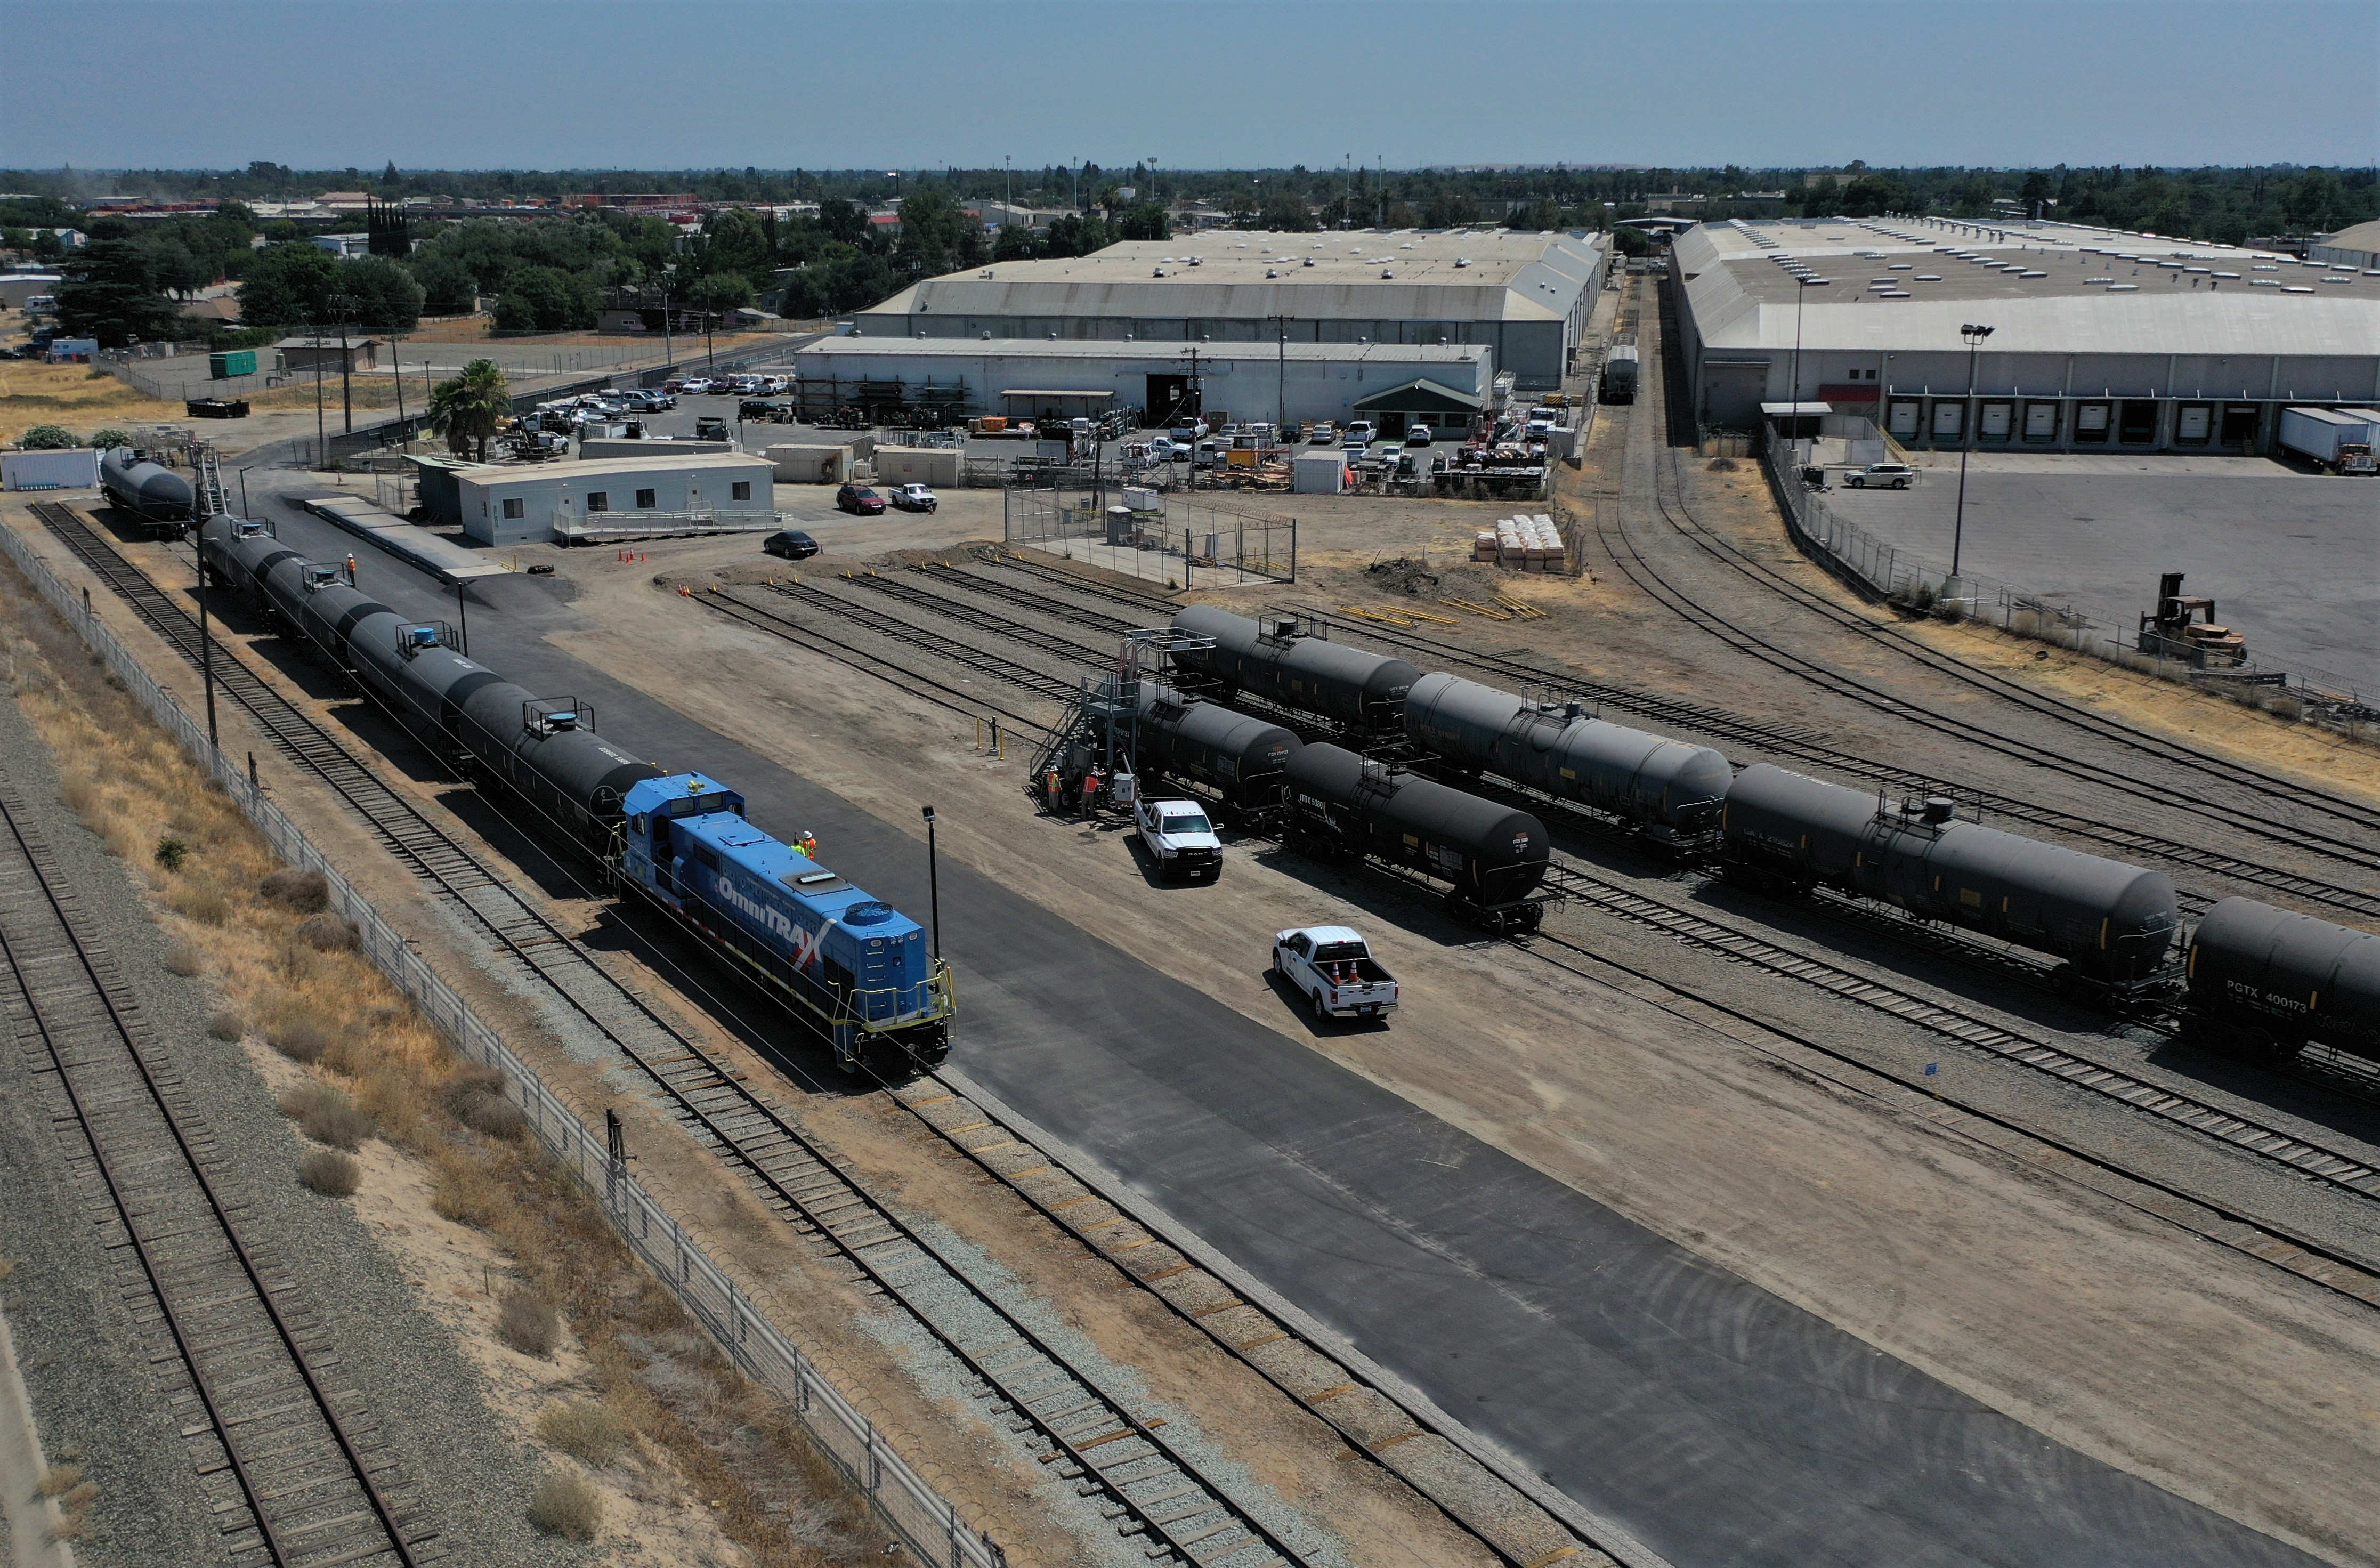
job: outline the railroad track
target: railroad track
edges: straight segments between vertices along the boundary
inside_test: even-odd
[[[308,766],[418,879],[645,1075],[696,1140],[744,1174],[771,1210],[842,1258],[857,1281],[898,1304],[965,1368],[974,1392],[1045,1465],[1087,1497],[1160,1568],[1260,1568],[1307,1561],[1160,1433],[967,1275],[743,1080],[745,1076],[601,966],[579,942],[358,760],[250,670],[245,681],[228,675],[246,662],[219,644],[214,662],[219,684],[246,707],[246,694],[270,693],[249,712],[285,754]],[[63,505],[36,506],[42,519],[188,662],[199,659],[196,621]]]
[[[993,635],[1030,645],[1074,662],[1108,661],[1113,658],[1114,641],[1091,643],[1075,631],[1051,632],[1021,624],[1010,610],[980,604],[934,590],[905,577],[869,573],[854,575],[844,580],[882,594],[906,607],[923,611]]]
[[[2187,746],[2080,707],[1938,650],[1892,623],[1876,621],[1779,573],[1702,522],[1686,503],[1680,447],[1664,447],[1662,455],[1675,504],[1662,508],[1666,521],[1704,553],[1753,581],[1846,630],[1897,651],[1930,670],[2056,722],[2153,758],[2160,768],[2192,773],[2230,789],[2246,784],[2258,795],[2284,801],[2346,825],[2380,833],[2380,808],[2244,763],[2211,759]]]
[[[2380,1198],[2380,1167],[2168,1089],[1961,1011],[1779,945],[1760,937],[1603,881],[1572,864],[1549,865],[1547,881],[1569,899],[1669,935],[1681,942],[1721,954],[1733,961],[1821,990],[1960,1042],[1974,1050],[2048,1076],[2280,1164],[2306,1176],[2368,1198]]]
[[[2380,866],[2380,850],[2332,835],[2204,803],[2143,783],[2116,769],[2060,758],[1989,734],[1976,725],[1799,656],[1700,603],[1651,564],[1630,535],[1624,506],[1601,510],[1596,530],[1623,574],[1653,601],[1735,651],[1860,706],[2034,767],[2325,860],[2369,871]],[[2286,891],[2369,915],[2380,915],[2380,896],[2256,866],[2243,858],[2192,848],[2188,864],[2241,874],[2206,862],[2211,859],[2258,873],[2249,879],[2273,885],[2276,875],[2299,882]],[[1657,437],[1649,424],[1631,429],[1631,452],[1642,444],[1650,456],[1655,507],[1670,528],[1692,541],[1693,533],[1677,519],[1682,499],[1675,466],[1651,448]],[[1644,371],[1649,383],[1662,380],[1657,354]]]
[[[886,639],[914,647],[1055,702],[1072,702],[1079,693],[1075,685],[1018,664],[1002,655],[884,614],[797,579],[765,584],[768,591],[810,609],[836,615]]]
[[[2132,857],[2164,861],[2365,917],[2380,918],[2380,894],[2292,872],[2199,845],[1931,777],[1840,750],[1804,727],[1763,723],[1711,706],[1576,678],[1573,673],[1549,670],[1416,632],[1397,631],[1319,610],[1307,613],[1332,632],[1420,658],[1426,667],[1468,669],[1514,686],[1558,686],[1610,710],[1673,732],[1695,733],[1736,749],[1811,765],[1899,791],[1962,796],[2000,817],[2082,839]],[[1095,584],[1051,566],[1002,555],[993,565],[1062,585],[1072,590],[1154,612],[1171,613],[1170,602]],[[2178,895],[2187,912],[2202,913],[2216,900],[2210,894],[2186,890]],[[1021,601],[1055,614],[1072,608],[1046,596],[1017,590]],[[934,571],[976,581],[990,580],[944,566]]]
[[[334,1375],[334,1348],[291,1272],[242,1230],[239,1202],[217,1185],[225,1161],[173,1065],[156,1049],[142,1016],[5,772],[0,773],[0,1007],[48,1096],[57,1132],[103,1187],[108,1246],[119,1253],[117,1282],[134,1314],[161,1392],[181,1428],[232,1562],[277,1568],[325,1568],[334,1563],[415,1564],[434,1561],[442,1545],[354,1386]]]

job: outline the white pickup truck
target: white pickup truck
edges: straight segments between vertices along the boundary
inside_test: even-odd
[[[1194,800],[1178,799],[1141,800],[1135,807],[1135,829],[1161,876],[1184,876],[1193,880],[1219,880],[1222,863],[1220,843],[1204,807]]]
[[[1307,998],[1318,1021],[1338,1016],[1378,1017],[1398,1005],[1399,987],[1395,979],[1373,958],[1364,939],[1350,927],[1322,926],[1277,932],[1271,966]]]

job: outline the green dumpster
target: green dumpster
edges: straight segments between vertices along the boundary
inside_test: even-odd
[[[257,370],[257,355],[254,349],[215,352],[209,355],[211,379],[225,379],[255,374]]]

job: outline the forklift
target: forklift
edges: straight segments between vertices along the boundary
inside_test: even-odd
[[[2162,658],[2179,659],[2201,669],[2237,668],[2246,662],[2244,637],[2215,622],[2216,602],[2210,597],[2183,596],[2180,591],[2185,573],[2162,573],[2155,610],[2140,615],[2137,650]]]

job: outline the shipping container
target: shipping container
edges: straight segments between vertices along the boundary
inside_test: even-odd
[[[253,349],[212,352],[209,357],[210,377],[218,380],[255,374],[257,371],[257,352]]]

